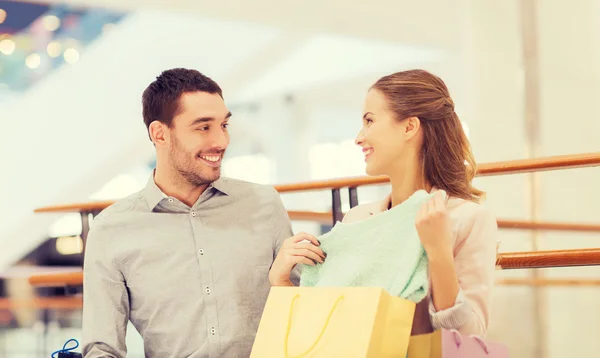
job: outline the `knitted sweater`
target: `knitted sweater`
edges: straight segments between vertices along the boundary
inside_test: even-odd
[[[338,222],[332,230],[318,238],[322,249],[327,255],[325,262],[315,266],[303,265],[300,286],[314,287],[318,286],[335,287],[380,287],[385,289],[392,295],[402,297],[418,303],[427,296],[429,284],[426,255],[415,227],[416,216],[423,203],[430,199],[432,195],[423,190],[416,192],[404,202],[386,211],[358,222],[348,223]]]

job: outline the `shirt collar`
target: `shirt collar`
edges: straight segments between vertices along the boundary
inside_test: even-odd
[[[167,197],[160,189],[156,184],[154,180],[154,170],[149,178],[146,186],[144,190],[144,196],[149,206],[150,210],[155,210],[154,209],[163,199]]]
[[[219,178],[211,183],[208,188],[209,189],[213,188],[225,195],[230,195],[230,191],[226,181],[221,177],[219,177]]]
[[[149,178],[146,186],[143,192],[146,200],[151,211],[164,199],[169,197],[156,185],[154,179],[154,169]],[[229,189],[226,182],[220,177],[209,185],[206,190],[211,190],[215,189],[225,195],[229,195]]]

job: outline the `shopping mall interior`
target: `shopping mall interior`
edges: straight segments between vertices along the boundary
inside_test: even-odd
[[[365,182],[365,161],[355,138],[361,129],[365,94],[378,77],[420,67],[445,80],[481,171],[473,184],[487,193],[484,204],[497,218],[499,248],[491,318],[486,339],[507,345],[513,358],[596,357],[600,346],[600,179],[600,1],[516,0],[500,1],[456,0],[342,2],[333,0],[292,2],[267,0],[242,1],[130,0],[0,0],[0,123],[9,135],[0,141],[2,160],[0,222],[0,358],[48,357],[71,338],[82,340],[82,268],[85,238],[95,216],[112,203],[144,188],[156,164],[155,150],[142,120],[141,93],[162,71],[172,68],[194,68],[218,82],[232,115],[229,128],[231,141],[222,164],[222,175],[278,188],[295,231],[320,235],[330,230],[338,217],[356,204],[380,200],[391,191],[388,181]],[[127,330],[128,357],[144,357],[144,342],[132,325]]]

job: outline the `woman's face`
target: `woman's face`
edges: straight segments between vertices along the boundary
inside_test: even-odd
[[[367,94],[364,105],[363,118],[362,120],[363,124],[362,128],[354,142],[361,147],[365,156],[366,168],[367,175],[389,175],[394,172],[394,167],[401,166],[405,149],[409,121],[400,121],[396,119],[394,114],[388,107],[387,100],[383,93],[375,89],[371,89]]]

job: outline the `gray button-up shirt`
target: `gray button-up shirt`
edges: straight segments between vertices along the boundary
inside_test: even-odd
[[[292,235],[289,218],[277,192],[271,187],[222,177],[211,185],[191,208],[176,199],[165,196],[151,178],[143,190],[110,206],[94,220],[87,239],[84,269],[83,350],[84,357],[126,357],[125,334],[129,319],[143,337],[146,357],[245,358],[249,356],[261,316],[270,288],[268,272],[282,241]],[[292,278],[297,285],[299,273],[295,271]]]

